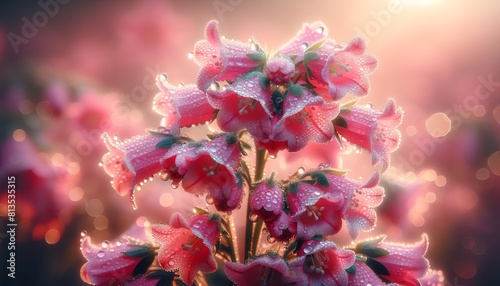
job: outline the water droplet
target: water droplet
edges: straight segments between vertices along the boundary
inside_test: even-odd
[[[115,245],[118,247],[122,245],[122,242],[121,241],[117,241]]]
[[[260,46],[256,43],[252,41],[251,45],[251,49],[255,51],[259,51],[260,50]]]
[[[165,73],[163,73],[159,75],[158,78],[161,82],[166,82],[168,79],[168,75]]]
[[[276,240],[270,233],[267,237],[267,239],[268,243],[272,244],[276,242]]]
[[[206,203],[210,205],[212,205],[214,202],[214,200],[212,196],[211,195],[207,195],[206,198]]]
[[[180,186],[177,184],[176,184],[172,183],[171,185],[172,189],[176,189]]]
[[[103,167],[103,162],[99,162],[98,165],[99,167]]]
[[[303,174],[304,172],[305,174],[305,167],[301,166],[302,167],[299,167],[297,172],[298,172],[299,175]]]
[[[285,241],[284,241],[281,243],[285,246],[288,246],[289,245],[289,241],[287,240]]]
[[[324,27],[318,27],[316,30],[317,33],[322,34],[323,34],[325,30]]]
[[[108,248],[110,246],[110,242],[107,240],[106,240],[102,242],[101,247],[104,248]]]
[[[188,59],[190,59],[190,60],[194,58],[194,52],[190,52],[189,54],[188,52]]]
[[[210,85],[210,89],[214,91],[219,90],[220,88],[220,84],[218,82],[214,82]]]
[[[85,230],[80,233],[81,237],[85,237],[87,234],[87,233]]]
[[[175,264],[173,260],[169,260],[168,263],[171,267],[172,266]]]
[[[272,159],[276,159],[277,157],[277,155],[276,154],[268,156]]]
[[[264,227],[262,230],[262,234],[268,234],[269,233],[268,229]]]
[[[303,252],[306,254],[310,253],[313,249],[313,247],[309,245],[309,246],[304,247]]]
[[[160,178],[162,181],[166,181],[170,178],[169,177],[168,171],[164,170],[162,170],[160,174]]]
[[[306,42],[305,42],[303,43],[302,43],[301,47],[304,51],[305,50],[309,47],[309,44]]]
[[[100,250],[97,254],[97,257],[102,258],[105,256],[105,252],[101,250],[101,252]]]

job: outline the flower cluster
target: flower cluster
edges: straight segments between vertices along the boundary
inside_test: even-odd
[[[391,98],[383,109],[356,105],[356,101],[344,102],[345,95],[363,96],[368,93],[370,75],[377,66],[376,58],[365,53],[364,39],[355,38],[344,46],[326,37],[326,29],[322,23],[304,25],[295,38],[272,54],[264,51],[256,41],[242,42],[220,36],[216,20],[206,26],[206,39],[198,42],[190,56],[200,68],[195,84],[173,86],[165,75],[159,75],[157,81],[160,91],[154,99],[154,110],[163,117],[159,128],[148,135],[134,137],[122,142],[103,137],[109,152],[103,156],[103,169],[113,178],[112,186],[121,196],[129,196],[135,207],[134,190],[157,173],[164,180],[170,180],[173,188],[180,186],[188,193],[205,196],[210,208],[195,207],[193,216],[185,218],[179,213],[172,214],[169,225],[153,224],[148,230],[147,237],[129,238],[126,242],[104,250],[91,245],[87,237],[82,238],[82,251],[88,262],[82,267],[82,278],[87,282],[99,285],[165,285],[179,280],[188,285],[194,283],[207,284],[209,273],[223,270],[226,278],[238,285],[377,285],[391,283],[406,285],[420,285],[429,273],[429,263],[424,257],[428,245],[426,236],[418,243],[411,245],[387,243],[382,236],[342,248],[331,239],[345,225],[352,239],[356,239],[361,231],[372,231],[377,219],[375,208],[383,201],[384,189],[378,185],[380,176],[378,170],[367,182],[350,179],[347,172],[324,165],[310,169],[302,168],[279,180],[275,172],[265,178],[265,165],[268,157],[282,152],[299,152],[309,144],[324,144],[315,147],[336,149],[350,143],[371,153],[373,165],[379,165],[382,172],[389,167],[391,153],[398,147],[400,134],[397,128],[401,122],[402,112]],[[231,217],[247,201],[244,259],[239,259]],[[196,140],[184,134],[183,128],[215,121],[222,132],[207,134],[208,140]],[[277,241],[288,246],[284,249],[272,247]],[[99,252],[117,250],[103,258]],[[267,244],[260,238],[264,231],[267,235]],[[255,154],[255,161],[248,160],[249,154]]]

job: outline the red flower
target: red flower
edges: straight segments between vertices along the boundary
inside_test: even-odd
[[[297,222],[297,236],[302,239],[311,239],[315,234],[326,235],[332,235],[337,233],[340,229],[342,225],[342,217],[343,197],[340,191],[336,193],[330,192],[324,192],[318,188],[308,183],[298,182],[298,193],[288,193],[288,205],[290,209],[290,213],[293,220]]]
[[[218,224],[217,220],[211,220],[208,214],[193,216],[187,220],[182,217],[180,213],[174,213],[170,219],[170,225],[154,225],[151,227],[153,237],[160,246],[158,254],[158,262],[165,271],[179,270],[180,279],[185,283],[189,285],[193,283],[195,276],[198,271],[205,273],[209,273],[214,272],[217,268],[216,260],[212,252],[212,248],[218,240],[220,235]]]
[[[214,117],[214,109],[209,103],[206,95],[193,84],[178,87],[174,87],[165,80],[162,80],[163,75],[160,75],[157,79],[157,84],[162,92],[156,95],[153,102],[153,109],[159,114],[163,116],[162,125],[167,128],[176,128],[189,126],[197,124],[202,124],[210,120]]]
[[[335,127],[338,133],[350,142],[367,150],[372,153],[372,163],[375,164],[382,162],[382,167],[384,172],[388,167],[390,162],[390,153],[396,150],[399,145],[400,137],[400,133],[397,127],[401,124],[402,118],[402,112],[400,108],[397,108],[393,99],[389,99],[384,110],[380,109],[374,109],[367,107],[353,107],[341,113],[347,124],[347,127],[340,126],[336,125]]]
[[[149,178],[160,171],[162,168],[159,160],[165,155],[167,149],[157,148],[154,146],[165,137],[151,135],[139,136],[135,136],[122,142],[114,141],[104,132],[103,139],[108,151],[102,159],[105,172],[113,178],[112,183],[113,188],[122,196],[129,195],[133,195],[133,189],[135,185]]]
[[[298,259],[290,263],[291,267],[294,269],[298,276],[302,278],[307,282],[301,285],[348,285],[348,276],[346,269],[353,265],[355,261],[355,254],[352,250],[340,249],[331,241],[322,241],[310,240],[305,242],[298,253],[299,257]]]
[[[111,243],[104,241],[101,246],[93,245],[89,236],[82,237],[80,250],[87,261],[81,268],[81,277],[84,282],[95,285],[123,285],[124,282],[131,281],[133,278],[134,269],[141,260],[146,258],[144,256],[138,257],[130,257],[123,253],[130,249],[143,248],[147,250],[152,244],[147,234],[147,229],[143,227],[134,226],[118,239]]]
[[[429,262],[424,256],[428,247],[428,240],[426,235],[423,235],[421,241],[414,244],[401,244],[381,242],[374,245],[389,252],[389,254],[373,258],[375,260],[382,264],[388,271],[390,275],[380,275],[391,282],[397,283],[402,285],[417,286],[421,285],[418,279],[422,278],[425,275],[429,268]]]
[[[244,264],[229,262],[225,263],[224,268],[225,272],[229,279],[239,286],[270,285],[302,285],[303,281],[291,271],[289,267],[282,257],[275,255],[266,254],[258,257]]]
[[[273,220],[267,221],[265,223],[270,235],[275,239],[279,241],[289,241],[293,236],[297,234],[297,222],[293,221],[289,214],[284,213],[286,212],[282,212],[279,216]]]
[[[283,192],[280,187],[276,182],[263,182],[254,187],[254,191],[250,195],[250,204],[252,211],[252,213],[257,215],[264,221],[271,221],[278,217],[281,214],[283,206]]]

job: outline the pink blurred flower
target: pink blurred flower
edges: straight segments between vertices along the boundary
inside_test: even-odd
[[[125,282],[130,281],[135,277],[134,272],[137,265],[143,260],[149,259],[148,262],[152,264],[154,257],[154,250],[151,249],[152,245],[151,240],[147,234],[148,230],[144,227],[133,226],[118,239],[111,243],[106,241],[100,246],[92,244],[89,236],[82,237],[81,251],[87,262],[82,266],[80,274],[83,281],[90,284],[97,285],[121,285]],[[134,253],[135,255],[127,255],[127,253]]]
[[[291,270],[283,258],[276,254],[265,254],[243,264],[231,262],[225,263],[224,268],[226,274],[232,282],[240,286],[269,285],[302,285],[303,281],[296,275]]]
[[[422,286],[445,286],[445,279],[442,271],[441,270],[437,270],[429,269],[426,275],[418,280]]]
[[[133,190],[136,184],[140,183],[162,170],[160,159],[165,155],[166,151],[164,148],[156,148],[156,144],[161,141],[165,137],[154,135],[136,136],[121,142],[112,140],[105,132],[103,139],[109,152],[105,154],[102,159],[105,172],[113,178],[112,183],[113,188],[122,196],[133,195]]]
[[[342,111],[341,115],[345,120],[346,126],[336,125],[335,128],[339,134],[352,143],[367,150],[372,153],[372,164],[382,163],[382,168],[384,172],[388,167],[390,162],[390,153],[396,150],[399,145],[400,137],[400,131],[396,128],[401,124],[402,118],[402,110],[397,108],[393,99],[388,99],[385,109],[373,109],[369,107],[360,107],[356,106]]]
[[[160,246],[158,254],[158,262],[164,270],[169,271],[178,269],[181,280],[185,283],[189,285],[193,283],[195,276],[198,271],[205,273],[209,273],[214,272],[217,268],[217,264],[213,253],[212,248],[219,239],[220,233],[217,220],[212,220],[208,214],[200,215],[195,215],[187,220],[178,213],[174,213],[170,219],[170,225],[155,225],[151,226],[153,237]]]
[[[307,282],[301,285],[347,285],[348,281],[348,276],[346,269],[352,266],[355,261],[355,254],[352,250],[340,249],[331,241],[322,241],[310,240],[305,242],[298,253],[299,257],[298,259],[290,263],[290,265],[294,270],[298,276],[303,278]]]

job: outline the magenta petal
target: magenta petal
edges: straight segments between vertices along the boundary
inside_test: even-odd
[[[263,182],[254,187],[254,191],[250,195],[250,205],[253,213],[259,215],[260,218],[265,221],[269,221],[274,219],[281,214],[283,206],[283,192],[278,184],[276,183],[271,187],[267,182]]]

